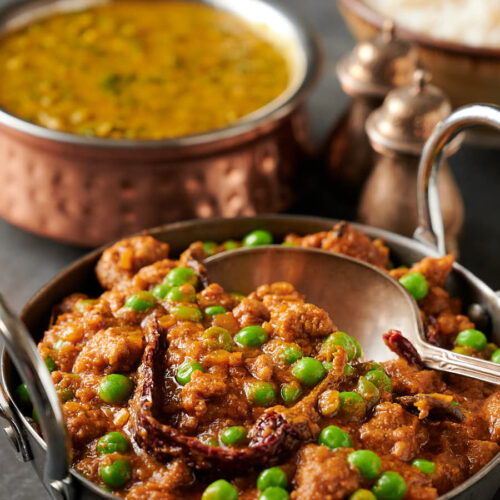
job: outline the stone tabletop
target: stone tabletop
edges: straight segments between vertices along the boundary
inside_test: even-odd
[[[461,245],[461,262],[494,288],[500,288],[500,261],[497,250],[500,246],[500,169],[497,164],[500,160],[500,152],[465,148],[450,161],[463,193],[466,205],[466,226]],[[83,254],[83,250],[43,239],[26,233],[0,220],[0,292],[6,296],[13,307],[19,311],[30,296],[63,267]],[[352,41],[341,20],[333,0],[286,0],[287,4],[296,9],[322,37],[326,62],[323,76],[311,98],[309,106],[313,135],[318,145],[324,140],[333,124],[346,105],[347,100],[341,91],[334,74],[335,62],[352,46]],[[4,435],[0,431],[0,499],[26,500],[47,498],[30,465],[17,462]],[[292,211],[342,218],[352,218],[354,213],[353,207],[338,207],[327,192],[321,196],[301,201]],[[0,0],[0,5],[6,1]]]

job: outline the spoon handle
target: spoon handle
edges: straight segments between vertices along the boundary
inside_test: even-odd
[[[427,367],[443,371],[457,374],[500,385],[500,364],[469,356],[463,355],[434,346],[426,344],[422,347],[421,355],[422,359]]]

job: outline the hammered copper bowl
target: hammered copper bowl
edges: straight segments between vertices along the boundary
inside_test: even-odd
[[[431,72],[434,84],[443,89],[449,97],[454,107],[477,102],[488,102],[500,104],[500,87],[498,83],[498,76],[500,72],[500,49],[481,47],[475,47],[434,38],[413,31],[398,27],[397,35],[413,43],[417,49],[421,63]],[[370,7],[362,0],[337,0],[338,7],[349,29],[356,39],[367,39],[380,31],[386,18],[381,14]]]
[[[311,217],[289,216],[263,216],[240,219],[216,219],[204,221],[192,221],[168,225],[151,230],[150,234],[163,241],[169,242],[173,256],[178,254],[193,241],[200,240],[222,241],[232,238],[240,238],[253,229],[259,228],[271,231],[278,241],[290,232],[302,235],[330,229],[336,221]],[[103,249],[99,249],[87,255],[64,270],[35,295],[25,307],[22,313],[22,318],[34,340],[39,341],[48,325],[51,308],[67,295],[78,291],[96,295],[100,289],[95,277],[94,267]],[[12,395],[18,380],[2,345],[0,352],[0,415],[7,419],[6,431],[9,438],[14,445],[21,460],[31,461],[38,475],[43,479],[45,466],[54,456],[54,444],[50,441],[48,450],[45,442],[29,423],[17,407]],[[498,334],[492,338],[499,343],[500,321],[499,307],[493,291],[459,264],[455,264],[449,282],[450,291],[463,299],[465,305],[472,303],[480,303],[491,313],[494,321],[493,329]],[[463,500],[474,498],[489,500],[500,485],[499,476],[500,454],[486,466],[458,487],[442,496],[439,500]],[[357,225],[356,227],[372,238],[382,238],[391,250],[391,257],[396,263],[408,264],[427,256],[439,256],[438,252],[428,246],[411,239],[367,226]],[[72,470],[71,475],[71,490],[75,496],[64,495],[56,497],[62,499],[77,498],[82,499],[116,498]],[[55,456],[61,458],[61,452]]]
[[[300,157],[310,145],[303,107],[304,99],[318,72],[319,54],[315,38],[305,26],[285,9],[271,5],[262,0],[196,0],[229,11],[249,22],[264,28],[289,61],[292,72],[290,84],[286,91],[275,100],[227,128],[201,134],[166,140],[125,140],[92,138],[54,131],[29,123],[0,110],[0,183],[2,190],[0,201],[0,216],[12,223],[33,232],[63,241],[88,247],[96,246],[147,227],[189,218],[228,217],[278,211],[286,208],[292,198],[291,182]],[[0,32],[18,27],[56,11],[76,9],[94,4],[100,0],[25,0],[21,2],[11,2],[0,10]]]

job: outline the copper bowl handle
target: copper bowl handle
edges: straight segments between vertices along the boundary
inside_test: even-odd
[[[486,125],[500,130],[500,107],[482,104],[477,104],[459,108],[436,126],[424,147],[419,166],[417,193],[418,225],[414,235],[417,240],[434,248],[441,254],[446,254],[446,249],[443,222],[440,206],[437,182],[437,176],[445,147],[460,133],[465,129],[476,126]]]
[[[75,498],[68,463],[68,452],[71,448],[68,435],[65,430],[62,410],[49,372],[25,326],[9,307],[0,294],[0,337],[5,343],[6,348],[20,376],[28,388],[32,402],[37,412],[42,432],[47,448],[47,458],[44,471],[44,484],[48,491],[55,500],[71,500]],[[22,442],[23,446],[27,444]]]

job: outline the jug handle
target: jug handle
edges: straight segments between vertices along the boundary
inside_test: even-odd
[[[28,388],[31,400],[37,412],[39,421],[47,451],[43,480],[45,486],[53,499],[58,500],[73,500],[75,496],[68,463],[68,453],[71,448],[69,437],[65,429],[63,415],[59,400],[49,372],[35,345],[31,336],[22,322],[13,312],[0,294],[0,336],[21,378]]]
[[[424,147],[419,165],[417,192],[418,226],[414,234],[414,238],[438,251],[442,255],[447,253],[442,215],[440,207],[437,179],[439,169],[442,161],[444,149],[455,137],[466,129],[471,127],[485,125],[500,130],[500,107],[486,104],[475,104],[460,108],[453,112],[436,126]]]

